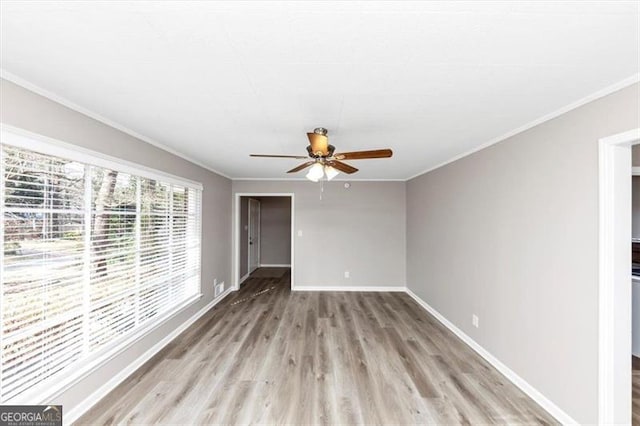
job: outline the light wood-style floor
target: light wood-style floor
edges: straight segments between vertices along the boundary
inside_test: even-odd
[[[79,420],[78,424],[136,423],[141,424],[408,424],[415,423],[428,424],[557,424],[554,419],[427,313],[408,296],[401,293],[289,292],[289,270],[260,271],[245,282],[240,291],[230,295],[124,382]]]

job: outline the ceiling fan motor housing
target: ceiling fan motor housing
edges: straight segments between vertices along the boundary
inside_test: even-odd
[[[328,151],[327,155],[322,155],[322,153],[320,152],[314,153],[312,148],[309,144],[306,149],[307,149],[308,154],[311,158],[318,159],[331,157],[335,151],[335,147],[333,145],[329,144],[327,147]]]

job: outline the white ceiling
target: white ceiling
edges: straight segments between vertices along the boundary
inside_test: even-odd
[[[329,129],[330,142],[342,151],[390,147],[394,150],[394,158],[351,162],[362,170],[353,178],[404,179],[459,155],[608,86],[639,73],[639,2],[505,2],[190,2],[19,2],[1,1],[1,66],[6,75],[16,76],[234,178],[285,178],[285,171],[301,161],[248,158],[249,153],[305,154],[306,132],[320,125]]]

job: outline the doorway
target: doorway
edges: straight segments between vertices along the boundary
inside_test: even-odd
[[[270,269],[273,273],[284,271],[290,273],[290,287],[294,288],[294,212],[294,193],[236,193],[234,199],[234,242],[233,246],[234,272],[234,287],[237,291],[243,283],[256,274],[261,276],[268,275]]]
[[[640,424],[640,145],[633,145],[632,150],[632,220],[631,249],[632,273],[631,305],[632,331],[631,343],[632,367],[632,424]]]
[[[632,386],[631,373],[632,369],[631,346],[632,326],[631,309],[632,283],[631,268],[632,204],[631,200],[632,178],[632,146],[640,143],[640,128],[601,139],[599,143],[599,329],[599,424],[630,424],[632,417]]]

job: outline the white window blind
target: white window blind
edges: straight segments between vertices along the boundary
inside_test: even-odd
[[[3,240],[0,269],[1,303],[0,336],[0,401],[6,402],[45,382],[67,373],[101,351],[115,347],[133,333],[161,318],[200,292],[200,264],[201,190],[175,180],[153,179],[147,171],[143,176],[50,155],[6,144],[0,144],[1,236]]]

